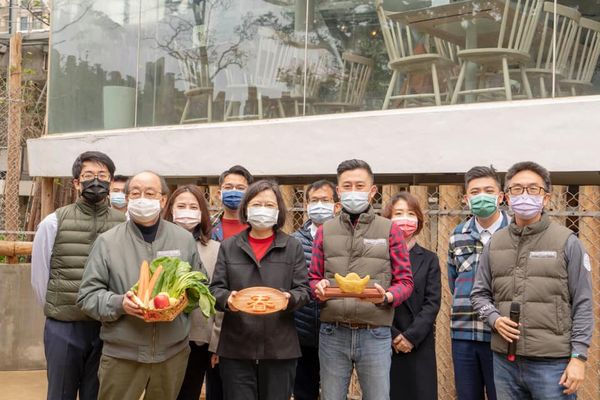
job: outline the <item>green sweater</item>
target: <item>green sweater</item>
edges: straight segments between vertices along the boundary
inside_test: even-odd
[[[158,363],[167,360],[187,347],[190,326],[188,315],[183,313],[170,322],[147,323],[138,318],[125,314],[122,306],[124,295],[138,280],[140,264],[145,260],[150,261],[157,257],[166,255],[177,256],[191,264],[193,269],[206,273],[202,265],[193,236],[183,228],[161,219],[155,240],[151,243],[145,242],[140,231],[132,221],[120,225],[98,237],[89,255],[76,304],[89,316],[102,322],[101,338],[104,342],[103,355],[145,363]]]

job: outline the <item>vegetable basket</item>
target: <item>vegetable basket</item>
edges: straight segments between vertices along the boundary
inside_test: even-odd
[[[143,318],[145,322],[168,322],[172,321],[187,307],[188,303],[188,298],[185,292],[178,300],[174,305],[162,309],[158,309],[144,308],[144,318]]]

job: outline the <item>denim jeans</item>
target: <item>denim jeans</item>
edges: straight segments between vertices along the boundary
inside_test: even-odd
[[[455,384],[458,400],[483,400],[487,397],[488,400],[496,400],[496,392],[494,386],[493,360],[492,353],[489,342],[452,339],[452,352],[455,377]]]
[[[388,400],[390,391],[389,374],[391,363],[391,332],[389,327],[379,327],[371,329],[353,329],[329,323],[322,323],[320,328],[319,345],[319,355],[321,374],[322,400],[345,400],[347,395],[353,367],[356,369],[364,400]]]
[[[494,353],[494,374],[497,396],[498,400],[528,399],[535,400],[573,400],[578,397],[575,395],[567,395],[563,394],[564,387],[559,384],[560,379],[569,361],[568,359],[544,360],[535,360],[518,357],[515,362],[510,362],[506,359],[506,355]]]

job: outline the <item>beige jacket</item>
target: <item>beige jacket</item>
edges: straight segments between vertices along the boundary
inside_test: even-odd
[[[223,312],[217,312],[215,316],[207,319],[202,315],[198,308],[191,313],[191,327],[189,339],[199,345],[209,344],[209,351],[216,353],[223,316]],[[220,243],[211,239],[207,245],[202,245],[198,240],[197,245],[201,260],[208,274],[208,278],[212,281],[212,278],[219,250]]]

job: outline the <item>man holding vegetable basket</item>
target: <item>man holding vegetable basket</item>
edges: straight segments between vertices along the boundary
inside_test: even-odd
[[[130,220],[99,236],[92,249],[87,262],[77,302],[83,311],[91,317],[102,322],[101,337],[104,343],[99,372],[100,386],[99,399],[138,400],[145,391],[145,400],[176,398],[183,380],[188,356],[189,312],[199,305],[205,317],[214,313],[214,299],[204,284],[208,284],[193,236],[183,228],[160,218],[161,209],[165,206],[168,189],[163,178],[152,172],[143,172],[131,178],[125,187]]]

